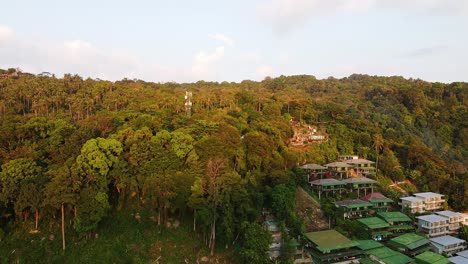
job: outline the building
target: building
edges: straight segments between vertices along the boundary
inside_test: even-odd
[[[306,172],[308,181],[309,182],[319,179],[323,179],[325,173],[327,169],[326,167],[316,164],[310,163],[309,164],[305,164],[299,167],[302,169]]]
[[[446,218],[448,219],[449,226],[448,229],[449,234],[458,234],[458,231],[463,224],[465,220],[465,218],[464,214],[456,212],[448,211],[439,211],[441,212],[436,212],[436,214]]]
[[[351,175],[359,177],[375,177],[376,170],[374,166],[375,162],[369,160],[363,159],[351,159],[344,161],[344,162],[352,166],[352,170],[350,172]]]
[[[439,254],[443,254],[447,256],[451,256],[458,252],[462,251],[467,248],[466,247],[466,241],[452,236],[446,235],[444,236],[436,237],[430,239],[431,247],[434,252]]]
[[[342,211],[343,209],[343,216],[346,220],[346,218],[351,219],[367,217],[372,206],[372,204],[368,202],[357,199],[353,200],[345,200],[337,202],[334,203],[336,207],[341,209]]]
[[[468,250],[466,250],[456,253],[456,256],[452,257],[451,257],[448,259],[450,263],[457,264],[467,264],[468,262]]]
[[[400,204],[403,211],[406,208],[410,209],[412,213],[421,214],[427,212],[431,212],[443,209],[445,200],[443,195],[431,192],[425,192],[423,193],[415,193],[414,196],[400,198],[401,200]]]
[[[312,232],[304,234],[304,235],[307,240],[306,249],[311,255],[315,263],[335,263],[358,259],[364,256],[362,251],[359,248],[357,242],[352,241],[335,230],[325,230],[327,231]]]
[[[338,158],[339,161],[344,162],[351,160],[355,160],[359,159],[359,156],[355,155],[340,155]]]
[[[364,195],[367,195],[367,191],[368,192],[372,193],[378,182],[374,180],[364,177],[359,177],[355,178],[349,178],[342,180],[345,184],[346,182],[346,187],[351,191],[357,191],[359,197],[361,192],[364,192]]]
[[[388,246],[392,248],[409,256],[413,256],[418,255],[430,249],[430,244],[429,246],[430,241],[425,237],[414,233],[407,233],[394,238],[388,241]]]
[[[444,209],[443,208],[445,202],[444,195],[439,194],[431,192],[424,192],[422,193],[416,193],[413,195],[417,198],[423,199],[425,207],[424,208],[425,211],[432,211]]]
[[[448,219],[445,217],[433,214],[429,215],[425,215],[416,217],[418,220],[418,231],[423,233],[427,235],[429,237],[434,237],[446,235],[449,233],[448,227],[449,227]]]
[[[311,186],[312,190],[318,194],[320,200],[323,192],[327,197],[331,193],[332,195],[336,193],[336,192],[340,193],[344,190],[345,190],[346,183],[337,180],[332,178],[328,178],[330,179],[321,179],[313,181],[309,183]]]
[[[369,256],[368,257],[372,262],[369,263],[374,263],[397,264],[408,264],[415,263],[414,259],[411,258],[397,251],[391,249],[387,247],[379,247],[381,248],[377,248],[369,250],[368,249],[365,253]]]
[[[388,198],[379,192],[373,192],[371,193],[366,195],[362,197],[361,196],[361,200],[370,202],[373,206],[373,210],[377,212],[387,212],[391,208],[393,204],[393,200],[389,198]]]
[[[349,169],[353,167],[353,166],[348,164],[344,162],[335,162],[327,164],[326,164],[323,166],[327,167],[328,171],[332,177],[339,179],[348,178],[349,176]]]
[[[365,252],[366,251],[372,249],[383,247],[384,245],[379,242],[378,242],[374,240],[369,239],[367,240],[356,240],[356,241],[358,244],[358,248],[359,248]]]
[[[449,262],[449,260],[445,257],[441,255],[430,251],[427,251],[414,257],[416,264],[448,264]]]
[[[394,235],[398,234],[403,233],[414,231],[413,222],[408,216],[400,212],[379,212],[376,216],[387,222],[390,226],[388,229],[388,231],[393,233]]]
[[[389,239],[392,234],[392,233],[387,230],[390,226],[389,224],[380,218],[376,217],[367,217],[369,218],[365,218],[357,219],[357,220],[369,235],[370,238],[376,241],[383,241]]]
[[[411,213],[416,214],[421,214],[425,212],[424,199],[414,197],[410,196],[411,197],[404,197],[400,198],[401,202],[398,204],[401,206],[401,210],[404,211],[405,209],[409,209]]]

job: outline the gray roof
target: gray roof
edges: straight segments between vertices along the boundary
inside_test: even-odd
[[[366,201],[365,201],[358,199],[354,199],[352,200],[344,200],[335,202],[333,203],[337,206],[348,206],[359,205],[368,206],[372,206],[372,204]]]
[[[414,197],[412,196],[408,196],[410,197],[401,197],[400,199],[405,201],[416,202],[424,201],[423,199]]]
[[[447,218],[438,215],[432,214],[430,215],[426,215],[415,217],[418,219],[428,222],[433,222],[448,221]]]
[[[446,217],[453,217],[462,216],[463,214],[457,212],[449,211],[439,211],[441,212],[436,212],[436,214]]]
[[[333,178],[324,178],[326,179],[321,179],[315,180],[309,183],[312,185],[346,185],[346,183],[344,183]]]
[[[461,243],[466,241],[452,236],[446,235],[444,236],[443,236],[432,238],[430,240],[431,242],[439,244],[445,246]]]
[[[352,167],[352,166],[344,162],[334,162],[332,163],[326,164],[323,166],[330,167]]]
[[[305,169],[328,169],[325,167],[317,164],[311,163],[307,164],[305,164],[301,166],[300,167],[300,168]]]
[[[454,256],[456,257],[452,257],[448,259],[451,262],[449,263],[458,264],[466,264],[468,263],[468,259],[460,256]]]
[[[425,198],[429,198],[440,197],[445,196],[443,195],[432,192],[424,192],[422,193],[415,193],[414,196],[420,196]]]
[[[357,182],[360,183],[364,182],[373,183],[377,183],[377,181],[370,179],[366,177],[358,177],[354,178],[348,178],[341,181],[348,183],[353,183]]]
[[[465,251],[458,252],[457,255],[464,257],[468,259],[468,250],[463,250]]]
[[[352,159],[344,161],[349,164],[371,164],[375,163],[375,162],[365,159]]]

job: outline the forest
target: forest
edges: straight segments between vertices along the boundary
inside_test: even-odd
[[[71,250],[92,239],[121,214],[151,218],[154,225],[163,227],[177,220],[196,233],[197,238],[212,252],[235,247],[236,258],[251,263],[263,263],[257,253],[263,232],[256,222],[261,216],[262,208],[269,208],[288,226],[293,236],[301,232],[302,224],[293,211],[295,188],[304,184],[304,175],[297,167],[307,162],[322,164],[336,160],[338,156],[354,154],[378,162],[377,179],[384,183],[408,180],[420,191],[434,191],[445,195],[451,208],[460,211],[468,210],[468,82],[436,83],[396,76],[384,77],[355,74],[345,78],[318,79],[311,75],[267,77],[263,81],[174,83],[158,83],[126,79],[114,82],[66,74],[60,78],[48,73],[35,75],[10,69],[0,70],[0,247],[9,241],[8,251],[0,259],[7,263],[12,259],[27,259],[32,247],[38,248],[36,254],[45,254],[44,262],[59,261],[63,250]],[[291,119],[319,127],[327,136],[326,142],[300,147],[291,146],[290,141],[294,134]],[[23,245],[32,232],[55,235],[54,244]],[[184,104],[186,91],[192,92],[192,107],[189,114]],[[391,197],[398,200],[398,192]]]

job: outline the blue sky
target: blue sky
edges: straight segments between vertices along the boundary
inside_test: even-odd
[[[207,81],[241,81],[246,79],[261,80],[267,76],[310,74],[320,78],[332,76],[340,78],[355,73],[363,73],[373,75],[398,75],[432,81],[468,81],[468,1],[464,0],[258,0],[217,1],[211,0],[184,1],[180,0],[166,1],[135,0],[131,1],[86,0],[74,1],[24,1],[4,1],[0,18],[0,68],[17,67],[32,73],[47,71],[60,76],[68,72],[87,77],[116,80],[126,77],[158,82],[174,81],[178,82]]]

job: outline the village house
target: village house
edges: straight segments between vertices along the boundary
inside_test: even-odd
[[[387,212],[392,207],[393,201],[392,199],[388,198],[379,192],[373,192],[371,193],[366,195],[362,197],[361,196],[361,200],[370,202],[373,206],[373,210],[377,212]]]
[[[429,237],[434,237],[446,235],[449,233],[448,228],[449,224],[447,218],[439,215],[432,214],[430,215],[425,215],[416,217],[418,220],[418,231],[421,232],[425,234]]]
[[[343,217],[349,219],[353,219],[367,217],[372,206],[372,204],[368,202],[357,199],[353,199],[355,200],[347,200],[339,201],[334,203],[336,207],[343,211]]]
[[[304,235],[307,240],[306,248],[313,258],[313,263],[321,264],[322,263],[335,263],[353,260],[356,260],[364,256],[362,251],[358,247],[358,243],[349,239],[335,230],[325,230],[327,231],[312,232],[304,234]]]
[[[438,211],[440,212],[436,212],[436,214],[446,218],[448,219],[449,226],[448,227],[448,233],[451,234],[458,234],[458,230],[462,227],[464,220],[465,222],[465,218],[464,214],[456,212],[448,211]]]
[[[407,233],[394,238],[388,241],[388,247],[392,248],[409,256],[414,256],[422,253],[430,249],[429,240],[423,236],[412,233]]]
[[[462,251],[467,248],[466,247],[466,241],[452,236],[447,235],[443,236],[437,237],[430,239],[431,245],[432,250],[436,253],[441,254],[443,254],[447,256],[451,256],[458,252]]]

